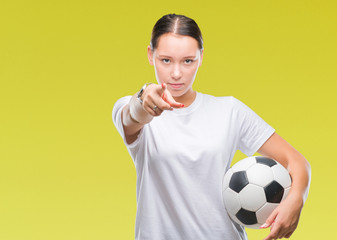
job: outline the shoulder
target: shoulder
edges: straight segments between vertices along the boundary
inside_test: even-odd
[[[245,115],[246,113],[251,112],[251,109],[245,104],[234,96],[215,96],[207,94],[202,94],[202,101],[203,109],[210,109],[208,110],[219,112],[219,111],[227,114],[231,113],[235,115],[240,115],[244,114]]]
[[[206,104],[217,104],[229,106],[236,106],[244,103],[242,103],[242,102],[233,96],[215,96],[208,94],[200,93],[198,94],[202,95],[203,101]]]

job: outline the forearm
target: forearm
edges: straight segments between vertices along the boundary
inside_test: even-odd
[[[145,124],[140,123],[134,120],[131,116],[130,111],[130,107],[128,103],[123,109],[122,112],[122,122],[124,129],[124,130],[125,135],[130,135],[134,134],[140,130]]]
[[[138,102],[137,95],[136,93],[135,95],[133,95],[129,103],[123,108],[122,113],[122,122],[126,139],[128,143],[132,143],[137,137],[137,136],[142,128],[153,119],[153,116],[152,116],[144,110],[140,102]]]
[[[287,156],[287,161],[288,165],[287,168],[290,175],[292,179],[292,185],[290,193],[291,195],[296,194],[296,195],[300,195],[303,201],[303,205],[306,200],[308,195],[310,185],[311,175],[311,169],[310,165],[306,159],[305,160],[304,156],[295,150]]]

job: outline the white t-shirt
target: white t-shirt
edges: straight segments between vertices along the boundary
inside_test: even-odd
[[[226,212],[222,198],[222,178],[230,166],[233,156],[238,149],[248,156],[253,155],[274,132],[275,130],[244,104],[233,97],[216,97],[197,92],[196,98],[190,106],[172,111],[164,111],[161,116],[155,118],[143,127],[136,141],[131,144],[126,143],[121,120],[121,112],[123,108],[130,100],[131,96],[123,97],[115,103],[112,114],[114,123],[124,141],[136,167],[137,179],[137,208],[135,230],[135,239],[140,240],[226,240],[247,239],[244,228],[232,222]]]

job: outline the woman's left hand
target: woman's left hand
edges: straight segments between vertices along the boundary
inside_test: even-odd
[[[265,224],[260,227],[265,228],[272,226],[269,235],[263,240],[271,240],[275,239],[288,238],[292,235],[296,228],[298,224],[301,212],[303,205],[303,201],[302,196],[299,196],[294,193],[290,192],[287,198],[283,201],[280,204],[272,213],[267,220]]]

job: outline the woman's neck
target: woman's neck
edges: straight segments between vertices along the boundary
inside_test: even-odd
[[[180,103],[184,104],[184,107],[187,107],[192,104],[196,97],[196,91],[195,91],[191,89],[191,90],[183,95],[178,97],[174,97],[175,101],[179,102]]]

